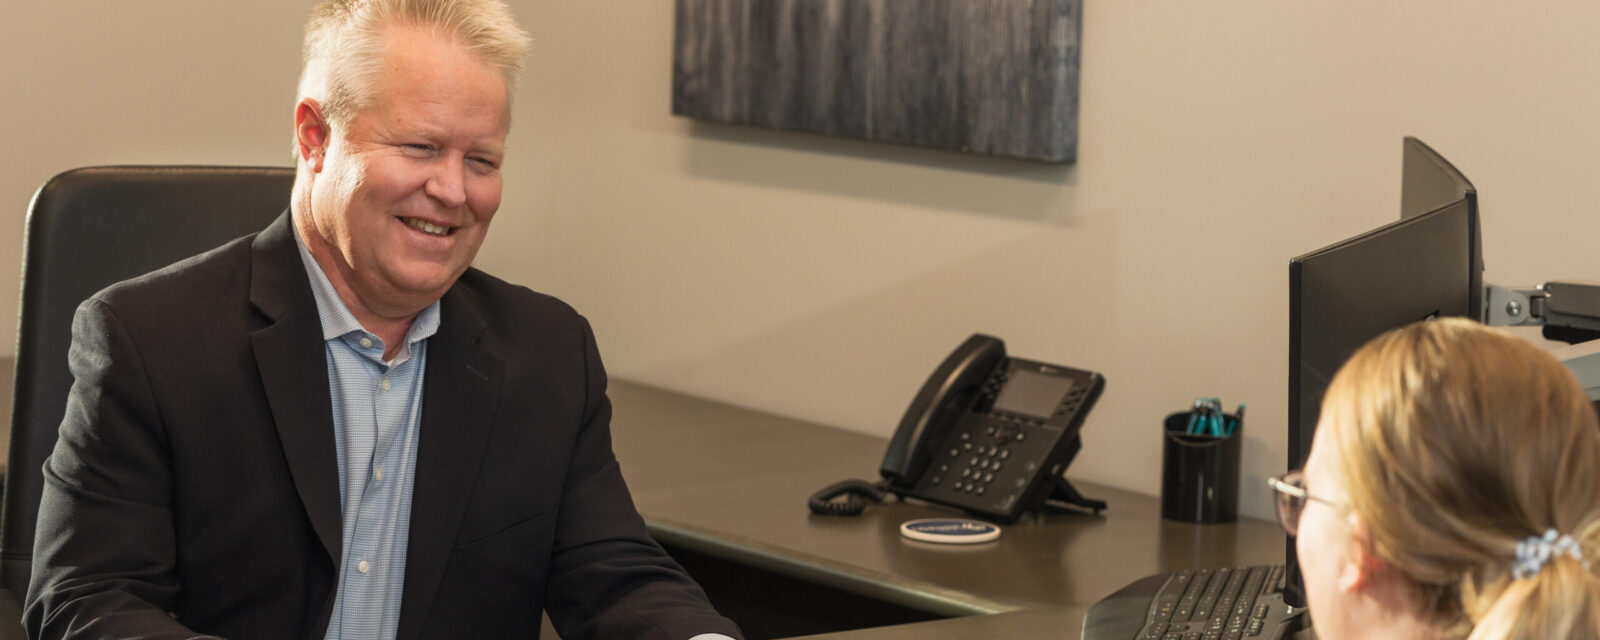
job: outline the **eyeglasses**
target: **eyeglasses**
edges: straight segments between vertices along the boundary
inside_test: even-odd
[[[1308,500],[1320,502],[1341,511],[1347,509],[1343,504],[1310,494],[1305,488],[1305,479],[1303,471],[1296,470],[1277,477],[1269,478],[1267,482],[1270,488],[1276,492],[1276,509],[1280,525],[1291,536],[1297,535],[1301,515]]]

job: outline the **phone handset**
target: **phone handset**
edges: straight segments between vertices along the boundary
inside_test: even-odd
[[[974,334],[952,352],[939,366],[915,396],[889,444],[880,469],[881,475],[894,487],[910,487],[922,476],[947,430],[972,404],[981,387],[1005,358],[1004,343],[1000,339],[981,334]]]
[[[810,497],[808,504],[813,513],[825,515],[856,515],[864,510],[868,501],[881,502],[888,493],[911,488],[928,465],[946,430],[968,409],[984,383],[1005,358],[1004,344],[1000,339],[975,333],[947,356],[915,396],[889,444],[880,469],[883,480],[873,484],[862,480],[847,480],[830,485]]]

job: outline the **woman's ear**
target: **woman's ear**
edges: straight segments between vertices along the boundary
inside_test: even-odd
[[[1350,512],[1346,518],[1350,533],[1337,578],[1337,586],[1342,593],[1352,593],[1370,588],[1374,580],[1387,570],[1387,564],[1375,553],[1369,531],[1357,513]]]

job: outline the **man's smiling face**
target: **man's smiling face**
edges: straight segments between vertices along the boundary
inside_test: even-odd
[[[364,312],[390,318],[413,314],[440,298],[473,261],[500,203],[502,187],[500,169],[509,122],[509,99],[503,73],[452,42],[425,30],[396,26],[387,33],[367,103],[356,109],[349,121],[332,126],[320,159],[312,162],[314,174],[310,215],[312,231],[305,240],[345,302],[360,319]]]

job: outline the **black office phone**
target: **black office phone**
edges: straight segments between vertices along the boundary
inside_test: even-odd
[[[860,513],[863,501],[830,502],[846,492],[879,500],[887,493],[958,507],[975,514],[1010,521],[1053,500],[1100,512],[1106,503],[1084,498],[1061,475],[1081,447],[1079,432],[1085,417],[1103,392],[1104,380],[1100,374],[1075,368],[1006,356],[1003,340],[975,333],[944,359],[914,397],[889,444],[880,469],[883,481],[872,485],[850,480],[827,488],[811,498],[812,511],[827,514]]]

